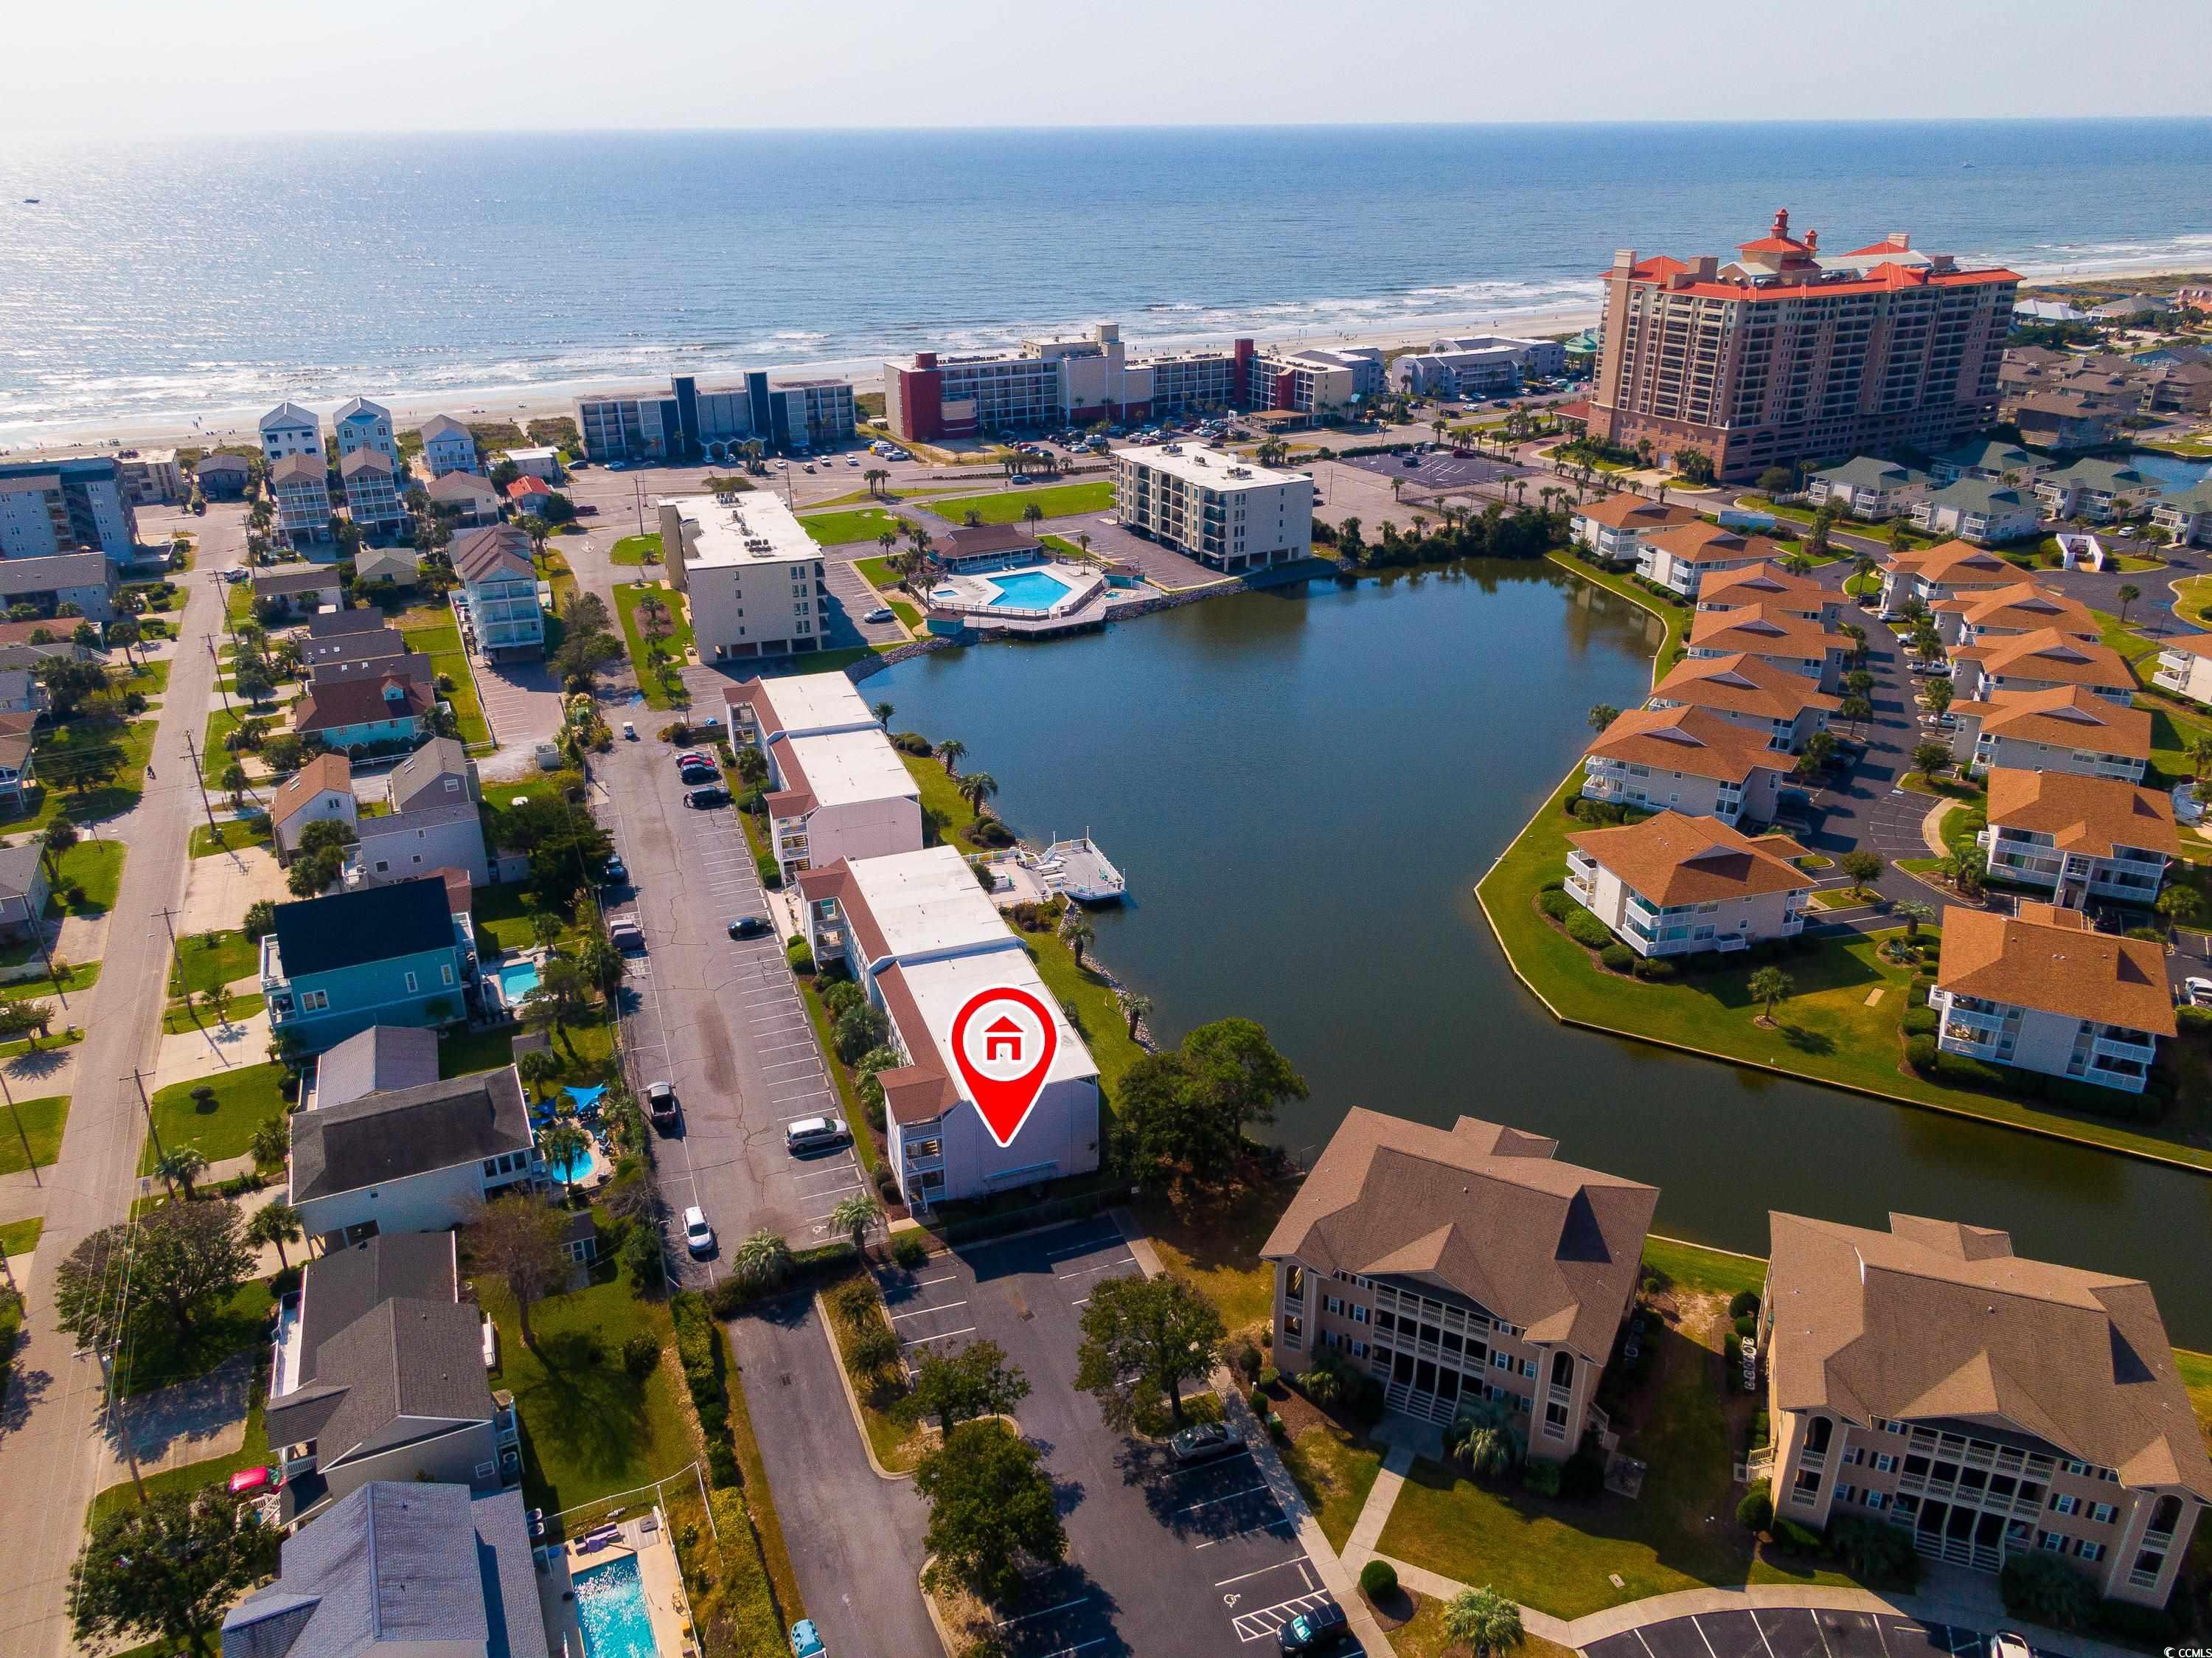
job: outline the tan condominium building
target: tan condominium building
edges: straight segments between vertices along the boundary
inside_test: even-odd
[[[1632,1302],[1658,1189],[1557,1161],[1555,1141],[1462,1115],[1449,1131],[1354,1107],[1335,1133],[1261,1252],[1275,1266],[1274,1347],[1281,1369],[1299,1372],[1329,1349],[1382,1383],[1389,1409],[1447,1424],[1478,1398],[1502,1402],[1531,1419],[1525,1439],[1530,1456],[1556,1460],[1572,1455],[1591,1432],[1606,1443],[1610,1427],[1595,1397]]]
[[[2006,691],[2037,691],[2076,686],[2121,705],[2131,705],[2136,686],[2132,672],[2116,651],[2099,642],[2074,636],[2057,626],[1953,647],[1948,654],[1954,667],[1954,685],[1959,693],[1982,701]]]
[[[1987,773],[1986,827],[1983,833],[1990,877],[2049,892],[2061,907],[2081,907],[2091,898],[2146,906],[2155,901],[2168,860],[2180,856],[2181,846],[2170,795],[2115,778],[2059,771],[2025,771],[1999,766]]]
[[[1310,556],[1313,482],[1308,474],[1259,466],[1234,453],[1190,445],[1170,444],[1114,451],[1117,516],[1121,524],[1226,573],[1243,573]]]
[[[1652,710],[1699,708],[1761,735],[1771,749],[1795,754],[1840,710],[1841,698],[1821,692],[1803,675],[1789,673],[1758,657],[1741,653],[1725,656],[1686,659],[1674,666],[1654,689],[1644,707]]]
[[[1999,692],[1990,702],[1952,702],[1948,711],[1956,723],[1952,740],[1953,755],[1967,775],[1980,777],[1997,767],[2026,773],[2045,771],[2139,783],[2150,755],[2152,721],[2148,711],[2119,705],[2076,686],[2036,692]]]
[[[764,808],[776,860],[787,882],[807,869],[919,850],[923,846],[923,823],[917,784],[857,688],[841,673],[748,680],[723,690],[731,741],[757,747],[769,765]]]
[[[1585,750],[1584,798],[1655,811],[1666,809],[1717,818],[1725,824],[1771,821],[1778,804],[1780,778],[1795,768],[1791,756],[1773,747],[1770,735],[1699,707],[1630,710],[1618,716]]]
[[[2130,1093],[2142,1092],[2155,1058],[2157,1039],[2175,1035],[2177,1027],[2159,943],[2094,931],[2082,912],[2023,900],[2014,916],[1946,905],[1937,984],[1928,999],[1938,1019],[1938,1046],[1943,1051]]]
[[[1881,561],[1880,613],[1885,620],[1902,614],[1909,603],[1915,600],[1931,609],[1941,601],[1977,593],[2016,586],[2023,579],[2020,569],[1997,555],[1963,540],[1952,540],[1917,552],[1893,553]]]
[[[1788,672],[1806,677],[1825,692],[1835,692],[1840,684],[1844,659],[1854,646],[1850,637],[1793,613],[1783,604],[1757,603],[1721,610],[1699,610],[1693,618],[1687,642],[1687,655],[1692,660],[1748,653]]]
[[[1565,890],[1640,954],[1653,957],[1711,951],[1724,954],[1801,934],[1814,883],[1793,860],[1808,856],[1805,848],[1782,834],[1748,838],[1716,820],[1668,811],[1638,823],[1571,834]]]
[[[1577,543],[1596,557],[1608,563],[1628,564],[1637,563],[1647,536],[1655,531],[1698,523],[1700,515],[1692,509],[1678,504],[1661,503],[1632,495],[1619,493],[1576,506],[1571,509],[1571,528]]]
[[[2075,639],[2100,640],[2101,627],[2086,604],[2049,588],[2025,580],[2007,587],[1977,589],[1938,601],[1930,607],[1939,633],[1947,645],[1978,645],[1998,638],[2053,629]]]
[[[821,548],[783,503],[760,491],[739,494],[665,497],[659,510],[665,561],[672,585],[686,595],[694,638],[702,664],[812,652],[820,649],[830,630],[830,606]]]
[[[1841,593],[1821,586],[1817,581],[1791,574],[1777,563],[1765,562],[1707,575],[1699,585],[1695,607],[1699,611],[1731,609],[1754,603],[1766,606],[1774,613],[1828,626],[1839,619],[1843,603]]]
[[[1763,469],[1809,457],[1943,448],[1991,424],[1996,413],[1999,366],[2020,277],[2008,270],[1961,268],[1952,255],[1920,253],[1902,233],[1838,257],[1821,257],[1817,232],[1795,237],[1783,211],[1765,236],[1739,246],[1735,259],[1641,258],[1623,249],[1605,277],[1605,318],[1589,428],[1592,436],[1626,448],[1648,443],[1662,456],[1700,450],[1726,482],[1753,481]]]
[[[1753,1469],[1771,1472],[1776,1514],[1817,1530],[1846,1515],[1898,1526],[1926,1558],[1990,1574],[2015,1556],[2042,1552],[2066,1561],[2107,1598],[2154,1606],[2167,1601],[2202,1506],[2212,1501],[2212,1467],[2150,1286],[2138,1280],[2021,1258],[2003,1231],[1893,1213],[1886,1231],[1776,1213],[1759,1330],[1774,1448]]]
[[[1702,582],[1716,575],[1780,559],[1787,550],[1765,537],[1746,535],[1701,521],[1646,533],[1638,557],[1637,575],[1689,600],[1699,598]]]

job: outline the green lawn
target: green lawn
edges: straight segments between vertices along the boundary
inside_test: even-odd
[[[797,981],[817,1045],[839,1095],[842,1113],[852,1133],[854,1152],[872,1178],[881,1160],[874,1130],[860,1100],[848,1070],[836,1056],[827,1012],[813,978],[800,977]]]
[[[1752,965],[1701,972],[1670,984],[1649,984],[1601,972],[1585,951],[1534,911],[1534,899],[1545,882],[1563,875],[1568,830],[1581,826],[1561,809],[1579,787],[1577,767],[1480,884],[1477,894],[1512,964],[1563,1020],[1803,1077],[2010,1125],[2212,1168],[2203,1132],[2212,1101],[2185,1100],[2166,1123],[2148,1130],[1996,1095],[1946,1087],[1912,1073],[1903,1064],[1897,1022],[1907,991],[1909,971],[1877,960],[1875,938],[1825,940],[1781,964],[1795,982],[1795,991],[1778,1007],[1773,1029],[1754,1023],[1759,1009],[1745,989]],[[1867,995],[1879,985],[1886,991],[1876,1005],[1867,1006]]]
[[[501,949],[516,949],[532,947],[536,941],[528,919],[532,911],[518,885],[508,883],[487,887],[476,893],[472,915],[479,937],[488,937]]]
[[[191,1463],[143,1477],[149,1496],[156,1496],[175,1490],[189,1491],[226,1484],[232,1474],[251,1468],[269,1466],[270,1455],[264,1411],[265,1378],[256,1378],[244,1439],[240,1449],[228,1456]],[[88,1524],[114,1510],[135,1505],[138,1499],[132,1482],[126,1478],[102,1490],[94,1500]]]
[[[1664,1275],[1675,1289],[1732,1297],[1742,1291],[1762,1294],[1767,1264],[1764,1259],[1720,1250],[1654,1234],[1647,1237],[1642,1257],[1646,1265]]]
[[[657,532],[625,536],[613,545],[609,552],[610,561],[617,565],[637,567],[659,562],[661,550],[661,535]]]
[[[247,940],[241,930],[227,930],[210,934],[185,935],[179,938],[171,966],[168,989],[173,997],[188,991],[204,991],[258,973],[260,964],[259,943]]]
[[[905,522],[894,514],[880,507],[865,507],[814,515],[799,520],[816,541],[826,546],[842,546],[875,541],[884,533],[901,535]]]
[[[265,814],[249,822],[242,820],[221,820],[213,830],[204,822],[193,826],[189,837],[190,855],[193,859],[245,850],[253,846],[272,846],[272,832]]]
[[[1063,1006],[1097,1064],[1101,1083],[1109,1096],[1122,1075],[1144,1052],[1131,1037],[1115,990],[1089,966],[1078,967],[1072,947],[1056,934],[1016,932],[1030,954],[1044,983]]]
[[[641,1382],[630,1378],[621,1360],[621,1347],[633,1334],[647,1334],[665,1350],[673,1344],[672,1329],[665,1301],[641,1298],[618,1268],[604,1266],[586,1289],[550,1296],[531,1309],[535,1348],[525,1345],[513,1302],[497,1277],[480,1273],[475,1279],[479,1301],[498,1326],[500,1362],[490,1381],[514,1394],[521,1429],[526,1502],[552,1514],[634,1488],[682,1468],[696,1458],[696,1439],[678,1400],[681,1376],[666,1358]]]
[[[919,631],[923,625],[922,613],[914,605],[902,600],[890,599],[885,602],[905,626],[911,631]]]
[[[53,881],[47,914],[92,916],[104,913],[113,907],[128,849],[118,839],[86,839],[67,850],[58,860],[58,879]],[[72,885],[82,890],[82,901],[71,904],[64,895]]]
[[[861,1284],[876,1292],[875,1281],[856,1262],[838,1281],[821,1286],[841,1360],[859,1405],[867,1439],[878,1463],[894,1473],[912,1471],[929,1442],[921,1431],[910,1429],[892,1414],[910,1393],[903,1364],[898,1361],[873,1372],[861,1371],[850,1356],[856,1340],[867,1330],[888,1320],[879,1290],[872,1295],[869,1309],[858,1319],[848,1316],[842,1296],[849,1284]]]
[[[51,1166],[58,1155],[70,1104],[69,1096],[49,1096],[16,1102],[12,1112],[0,1112],[0,1174],[22,1172],[35,1165],[41,1167]],[[24,1139],[27,1138],[32,1159],[24,1157]]]
[[[854,568],[868,583],[880,593],[887,593],[896,590],[899,585],[899,579],[889,557],[878,556],[854,561]]]
[[[404,612],[397,620],[413,651],[427,655],[432,674],[449,676],[454,687],[451,692],[436,693],[452,704],[459,740],[469,746],[488,745],[493,739],[483,713],[457,624],[450,611],[441,608]]]
[[[0,1226],[0,1252],[12,1260],[35,1250],[43,1228],[43,1216],[33,1216]]]
[[[194,1030],[205,1030],[219,1024],[216,1015],[196,1001],[189,1006],[179,1000],[165,1008],[162,1027],[166,1034],[178,1034]],[[258,993],[243,993],[232,996],[224,1011],[232,1023],[238,1024],[252,1018],[264,1009],[265,998]]]
[[[28,786],[25,807],[0,819],[0,833],[9,837],[39,831],[64,813],[79,824],[115,817],[134,808],[140,799],[155,733],[155,720],[149,718],[122,722],[83,716],[39,734],[34,750],[40,780]],[[79,750],[110,745],[121,749],[118,769],[110,780],[81,790],[68,781],[71,756]]]
[[[641,582],[617,585],[614,590],[620,621],[636,677],[648,706],[659,710],[689,706],[690,698],[679,674],[686,651],[693,643],[684,595],[671,588],[655,588]],[[672,631],[661,643],[672,661],[665,665],[665,676],[654,671],[647,662],[646,644],[636,615],[640,601],[648,594],[656,594],[670,609]]]
[[[174,658],[166,658],[156,661],[141,663],[135,668],[125,668],[119,675],[117,682],[119,689],[125,692],[136,691],[154,700],[166,695]]]
[[[284,1116],[285,1106],[280,1088],[286,1068],[274,1062],[222,1070],[214,1075],[172,1084],[153,1094],[151,1100],[154,1128],[162,1147],[172,1152],[185,1145],[195,1146],[212,1164],[246,1154],[252,1133],[270,1118]],[[156,1163],[152,1137],[143,1147],[138,1173],[150,1175]],[[191,1097],[194,1088],[212,1088],[215,1095],[204,1109]]]
[[[934,757],[922,757],[902,753],[902,758],[921,788],[921,803],[926,824],[939,841],[954,845],[966,854],[985,850],[969,842],[965,831],[977,820],[976,814],[958,794],[957,781]],[[973,766],[973,756],[963,763]]]
[[[1255,1335],[1273,1314],[1274,1269],[1258,1254],[1289,1200],[1291,1188],[1271,1186],[1243,1188],[1218,1200],[1190,1198],[1179,1207],[1158,1191],[1147,1191],[1133,1205],[1166,1271],[1198,1287],[1221,1314],[1228,1333]]]
[[[1332,1423],[1325,1422],[1301,1431],[1282,1452],[1282,1460],[1309,1506],[1312,1509],[1333,1548],[1342,1551],[1380,1470],[1382,1454]]]
[[[238,1352],[254,1350],[266,1341],[275,1297],[268,1281],[255,1280],[246,1283],[225,1301],[198,1318],[186,1338],[179,1343],[165,1320],[148,1320],[144,1334],[134,1344],[121,1391],[131,1397],[204,1375]]]
[[[976,511],[984,524],[1012,524],[1024,521],[1025,505],[1034,503],[1047,520],[1110,511],[1114,503],[1114,486],[1110,479],[1101,479],[1043,487],[1019,487],[1001,492],[930,501],[929,509],[957,526],[965,522],[968,511]]]
[[[441,1076],[449,1078],[499,1069],[512,1062],[514,1031],[510,1028],[467,1031],[442,1037],[438,1049]]]

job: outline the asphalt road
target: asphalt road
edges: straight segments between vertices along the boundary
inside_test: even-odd
[[[1766,1609],[1705,1613],[1646,1625],[1600,1640],[1582,1649],[1585,1658],[1987,1658],[1984,1631],[1917,1620],[1894,1614],[1854,1612]]]

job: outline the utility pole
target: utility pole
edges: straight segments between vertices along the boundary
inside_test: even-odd
[[[185,734],[188,753],[191,761],[211,835],[220,839],[221,831],[213,816],[211,804],[209,800],[199,755],[191,733],[188,729]]]
[[[143,1478],[127,1423],[120,1413],[114,1382],[112,1350],[105,1348],[94,1350],[101,1365],[107,1402],[106,1409],[112,1430],[123,1448],[137,1495],[142,1506],[147,1500]]]
[[[128,1080],[135,1084],[142,1106],[157,1163],[166,1160],[166,1153],[151,1115],[150,1100],[145,1090],[142,1071],[135,1065]]]
[[[0,1070],[0,1097],[4,1099],[21,1143],[27,1162],[33,1176],[34,1186],[42,1186],[43,1181],[38,1172],[38,1165],[20,1118],[16,1105],[5,1082],[4,1070]],[[0,1252],[0,1257],[4,1257],[4,1252]]]
[[[164,920],[173,953],[176,948],[177,942],[173,924],[173,919],[178,912],[166,906],[154,913]]]

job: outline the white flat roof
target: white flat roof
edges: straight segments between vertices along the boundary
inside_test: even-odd
[[[941,845],[856,862],[848,866],[865,904],[881,930],[890,954],[901,960],[1012,939],[1005,923],[957,850]]]
[[[1042,981],[1031,959],[1000,923],[1006,948],[902,967],[903,976],[927,1025],[939,1058],[961,1098],[974,1103],[948,1040],[952,1023],[962,1005],[978,991],[1009,985],[1030,992],[1050,1012],[1058,1039],[1048,1082],[1097,1076],[1097,1067],[1080,1036],[1070,1027],[1054,997]],[[981,896],[971,875],[968,884]],[[904,1033],[911,1045],[915,1033]]]
[[[1188,444],[1127,448],[1112,451],[1117,461],[1125,459],[1195,484],[1224,491],[1276,486],[1298,481],[1311,482],[1310,474],[1288,470],[1266,467],[1249,459],[1224,450]]]
[[[871,722],[866,729],[793,737],[787,745],[818,807],[899,798],[919,799],[919,786],[883,733]],[[972,875],[968,883],[981,893]]]
[[[556,446],[543,446],[507,449],[503,452],[507,459],[518,464],[526,460],[556,460],[561,452]]]
[[[697,533],[688,551],[687,564],[702,567],[747,567],[777,562],[817,561],[823,552],[782,502],[764,491],[746,491],[726,498],[708,495],[662,497],[661,507],[677,509],[687,524],[696,526]]]
[[[799,674],[763,680],[761,686],[775,711],[778,728],[793,737],[854,729],[877,730],[878,725],[865,698],[848,678],[839,673]]]

